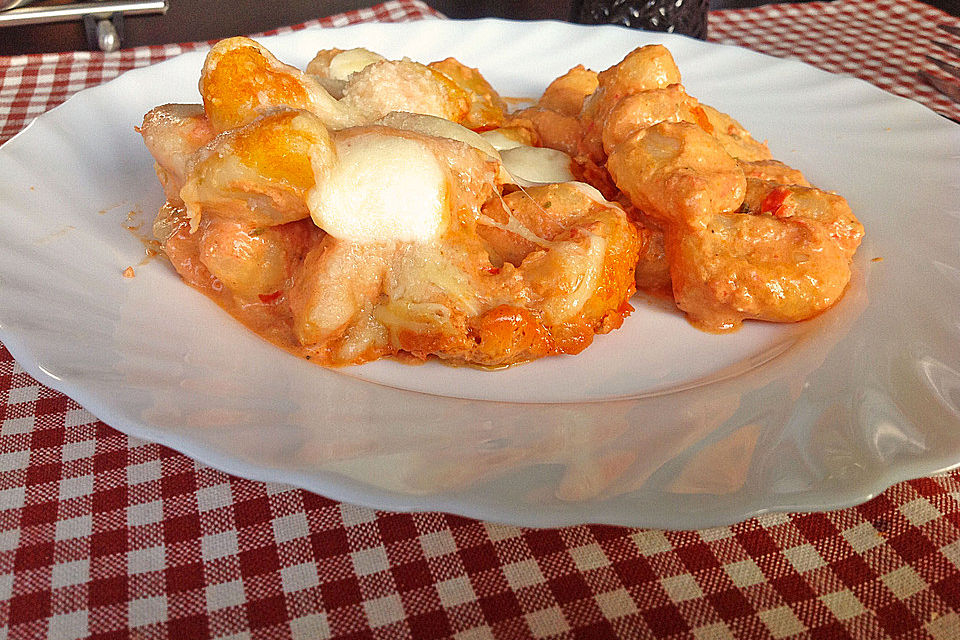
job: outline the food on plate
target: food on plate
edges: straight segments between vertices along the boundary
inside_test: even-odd
[[[218,133],[246,124],[255,119],[262,109],[283,106],[310,111],[329,127],[340,128],[363,123],[362,116],[348,105],[334,98],[316,78],[278,60],[266,49],[253,40],[238,37],[219,41],[208,54],[200,76],[199,87],[205,114],[214,130]]]
[[[686,94],[671,55],[662,46],[640,47],[617,65],[598,73],[578,65],[551,83],[535,105],[513,112],[479,71],[451,58],[425,64],[407,59],[390,60],[368,49],[321,49],[303,71],[281,62],[253,39],[230,38],[213,46],[200,73],[200,105],[168,104],[149,111],[140,128],[166,197],[153,231],[178,274],[264,338],[322,365],[341,366],[390,357],[497,368],[551,355],[580,353],[598,335],[617,329],[632,310],[629,300],[637,289],[668,292],[696,325],[711,330],[733,328],[746,318],[799,321],[833,304],[842,295],[862,229],[841,197],[811,187],[799,172],[778,162],[735,121]]]
[[[563,99],[558,101],[550,88],[534,108],[519,113],[513,124],[533,130],[541,143],[572,154],[574,175],[596,186],[608,198],[624,205],[634,222],[648,230],[649,237],[640,254],[635,274],[638,290],[668,294],[696,327],[715,332],[737,329],[745,318],[787,323],[807,319],[838,302],[850,280],[852,259],[865,231],[842,197],[812,187],[800,172],[772,158],[768,148],[731,117],[686,94],[675,63],[667,48],[654,44],[631,51],[622,61],[596,75],[596,89],[583,96],[590,79],[580,68],[557,80]]]
[[[802,320],[828,307],[841,296],[850,278],[850,262],[863,230],[841,197],[812,188],[797,185],[785,186],[771,180],[747,179],[737,160],[725,152],[716,139],[694,124],[664,122],[644,129],[614,150],[607,163],[614,180],[640,208],[662,223],[674,297],[679,307],[696,323],[714,331],[737,325],[744,317],[781,322]]]
[[[633,270],[644,235],[617,204],[606,201],[588,185],[566,183],[520,188],[496,148],[477,133],[505,121],[505,105],[478,72],[450,59],[427,66],[410,60],[390,61],[368,52],[321,51],[310,64],[319,77],[288,67],[251,39],[235,38],[218,43],[209,53],[200,79],[203,106],[161,105],[146,115],[141,130],[168,198],[153,227],[169,259],[185,281],[207,293],[253,330],[290,350],[325,365],[355,364],[393,355],[419,361],[432,356],[453,363],[499,367],[559,353],[579,353],[599,334],[617,328],[631,310],[628,301],[635,289]]]

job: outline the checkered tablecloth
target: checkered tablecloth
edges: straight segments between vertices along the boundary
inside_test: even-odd
[[[394,514],[340,503],[292,487],[245,480],[209,468],[163,446],[128,437],[104,425],[76,402],[35,382],[0,345],[0,638],[555,638],[960,638],[960,472],[901,483],[861,506],[835,512],[764,515],[733,526],[678,532],[597,526],[534,530],[481,522],[440,513]],[[915,77],[935,22],[960,22],[919,2],[840,1],[714,12],[710,17],[711,38],[855,75],[956,118],[959,109],[926,89]],[[180,45],[144,48],[112,54],[76,53],[0,58],[0,142],[78,90],[193,47]],[[369,20],[399,21],[439,16],[423,3],[404,0],[317,21],[327,27]]]
[[[960,104],[951,101],[918,78],[917,71],[922,70],[948,81],[957,82],[924,57],[929,54],[960,65],[960,61],[931,44],[935,39],[960,47],[960,39],[937,28],[939,24],[958,25],[960,20],[929,5],[913,0],[835,0],[831,2],[815,2],[792,4],[773,4],[749,9],[714,11],[709,18],[709,40],[741,46],[778,57],[792,57],[831,72],[856,76],[892,93],[912,99],[947,117],[960,121]]]

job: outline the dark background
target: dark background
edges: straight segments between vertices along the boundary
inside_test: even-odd
[[[127,17],[124,21],[122,46],[126,48],[141,45],[216,39],[233,35],[254,33],[285,25],[295,24],[318,17],[376,4],[379,0],[233,0],[216,4],[207,0],[170,0],[170,10],[164,15]],[[513,19],[570,19],[575,0],[426,0],[430,5],[451,18],[470,18],[492,16]],[[87,49],[87,42],[82,21],[0,28],[0,55]],[[762,0],[709,0],[712,8],[755,6],[766,3]],[[955,15],[960,15],[960,0],[929,0],[927,4],[933,4]],[[36,4],[62,4],[71,0],[47,0]]]

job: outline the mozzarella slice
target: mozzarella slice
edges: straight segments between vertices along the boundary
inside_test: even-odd
[[[479,134],[458,123],[437,116],[399,111],[392,111],[381,118],[375,123],[388,127],[416,132],[437,137],[442,137],[457,140],[477,149],[499,161],[500,156],[495,147]]]
[[[440,163],[430,149],[420,142],[409,138],[372,133],[367,133],[338,140],[337,145],[338,160],[325,174],[317,176],[317,185],[309,194],[307,200],[312,219],[317,226],[336,238],[360,243],[405,242],[428,241],[438,236],[446,227],[448,216],[446,176]]]
[[[497,129],[493,129],[479,134],[482,137],[496,149],[501,151],[517,147],[523,144],[519,141],[506,135],[501,131]]]
[[[513,178],[514,183],[523,187],[546,183],[560,183],[572,181],[574,177],[570,169],[571,158],[566,154],[558,150],[521,145],[513,148],[502,150],[501,155],[504,167]]]
[[[354,48],[342,52],[333,57],[330,61],[329,66],[329,73],[331,78],[338,80],[345,80],[353,73],[360,71],[370,64],[386,59],[380,55],[363,48]]]

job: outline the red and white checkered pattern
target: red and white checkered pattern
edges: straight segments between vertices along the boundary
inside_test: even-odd
[[[830,72],[856,76],[892,93],[909,98],[960,122],[960,106],[918,79],[917,70],[922,70],[951,82],[957,82],[925,58],[927,53],[960,65],[960,59],[953,58],[933,44],[934,38],[960,47],[960,38],[937,28],[939,24],[946,24],[960,27],[960,19],[924,3],[913,0],[836,0],[829,2],[817,2],[769,5],[748,9],[713,12],[709,20],[709,40],[738,45],[781,58],[795,58]]]
[[[70,399],[40,386],[0,349],[0,618],[10,638],[205,638],[209,637],[306,638],[338,637],[409,638],[645,637],[780,638],[801,634],[823,638],[956,638],[960,632],[960,473],[900,484],[861,507],[825,514],[769,515],[729,527],[681,532],[590,526],[537,530],[485,523],[438,513],[396,514],[338,503],[298,489],[239,479],[202,465],[163,446],[131,439],[107,427]]]
[[[960,472],[899,484],[862,506],[830,513],[764,515],[733,526],[681,532],[590,526],[535,530],[485,523],[439,513],[407,514],[381,512],[328,500],[306,491],[228,476],[164,447],[119,434],[66,397],[35,382],[0,345],[0,638],[583,638],[928,638],[944,640],[960,637]],[[184,46],[139,49],[115,54],[70,54],[0,59],[0,117],[5,138],[74,91],[189,48]],[[712,35],[729,41],[744,37],[749,20],[770,24],[801,9],[782,6],[712,14]],[[419,2],[391,2],[367,12],[321,20],[322,24],[437,16]],[[861,11],[890,4],[860,2]],[[912,1],[903,5],[927,12]],[[809,28],[789,19],[795,29]]]
[[[130,69],[146,66],[207,45],[203,43],[183,43],[140,47],[109,53],[85,51],[0,57],[0,145],[39,115],[60,104],[79,90],[105,82]],[[442,18],[441,14],[419,0],[392,0],[375,6],[321,18],[297,25],[273,30],[258,35],[272,35],[301,30],[311,26],[338,27],[365,22],[400,22],[430,18]]]

